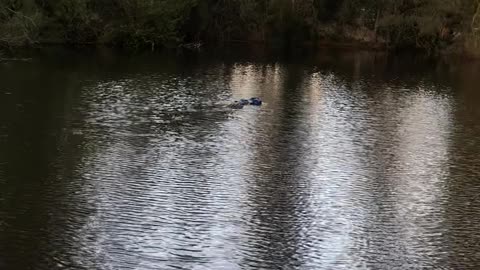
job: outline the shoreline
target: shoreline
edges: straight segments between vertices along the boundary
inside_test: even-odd
[[[389,48],[386,43],[378,42],[344,41],[339,41],[321,40],[317,42],[304,42],[299,45],[295,46],[284,44],[279,45],[275,43],[256,40],[231,40],[231,41],[219,43],[220,42],[205,43],[199,42],[200,46],[193,48],[186,46],[193,43],[183,43],[173,47],[159,46],[152,50],[148,46],[135,48],[124,46],[116,46],[112,44],[98,42],[70,43],[50,41],[43,41],[30,45],[11,47],[4,49],[0,46],[0,62],[23,61],[28,61],[33,60],[29,57],[21,57],[22,53],[37,50],[52,48],[81,49],[110,49],[125,53],[140,52],[185,51],[196,52],[240,46],[244,48],[253,47],[261,47],[265,49],[278,50],[278,49],[287,51],[308,49],[309,50],[328,49],[337,50],[356,51],[375,52],[391,54],[413,53],[427,58],[438,59],[460,59],[468,61],[480,61],[480,54],[468,53],[465,49],[461,50],[457,50],[449,49],[430,54],[424,50],[417,48]]]

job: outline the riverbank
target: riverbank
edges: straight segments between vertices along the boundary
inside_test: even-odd
[[[0,63],[11,62],[26,62],[30,61],[36,57],[36,52],[47,51],[58,49],[87,51],[98,50],[115,51],[120,54],[133,55],[148,53],[195,53],[203,51],[262,51],[275,52],[281,54],[288,54],[303,51],[309,54],[322,51],[347,51],[372,52],[394,56],[395,55],[416,55],[419,57],[435,60],[458,61],[474,61],[476,62],[480,60],[480,54],[476,53],[471,53],[457,48],[434,53],[433,54],[417,48],[389,48],[385,43],[358,41],[340,41],[322,40],[315,43],[311,42],[305,42],[300,45],[289,46],[288,44],[279,45],[260,41],[243,40],[237,40],[226,43],[219,44],[203,43],[198,43],[182,44],[173,48],[157,47],[153,49],[145,47],[135,48],[122,47],[99,43],[80,43],[76,44],[56,43],[38,43],[33,46],[24,46],[12,48],[3,51],[0,47]]]

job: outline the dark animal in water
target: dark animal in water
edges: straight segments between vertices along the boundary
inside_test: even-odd
[[[262,100],[260,98],[254,97],[249,100],[249,104],[255,106],[261,106],[262,104]]]
[[[244,103],[243,105],[242,103],[238,101],[235,101],[227,106],[230,108],[235,109],[242,109],[244,107]]]
[[[257,106],[261,106],[262,104],[262,100],[258,98],[254,97],[253,98],[247,99],[242,99],[238,101],[235,101],[228,105],[229,108],[236,109],[241,109],[245,106],[248,105]]]
[[[239,102],[240,104],[245,105],[249,105],[250,103],[250,101],[246,99],[241,99]]]

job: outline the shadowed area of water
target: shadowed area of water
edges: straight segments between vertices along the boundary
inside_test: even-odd
[[[363,52],[322,51],[314,54],[277,55],[262,51],[209,53],[169,56],[159,54],[122,56],[112,51],[76,52],[59,50],[39,52],[32,62],[0,63],[0,269],[348,269],[478,269],[480,265],[480,95],[478,89],[480,65],[433,63],[413,57],[393,57]],[[230,100],[253,96],[262,97],[264,105],[236,110],[226,107]]]

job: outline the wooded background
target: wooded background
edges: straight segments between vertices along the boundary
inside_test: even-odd
[[[293,46],[303,43],[345,43],[394,48],[410,48],[421,49],[429,53],[444,51],[464,52],[475,56],[480,50],[480,0],[211,0],[0,0],[0,46],[9,48],[39,43],[102,44],[139,48],[148,48],[173,47],[188,43],[222,43],[234,41],[262,42]]]

